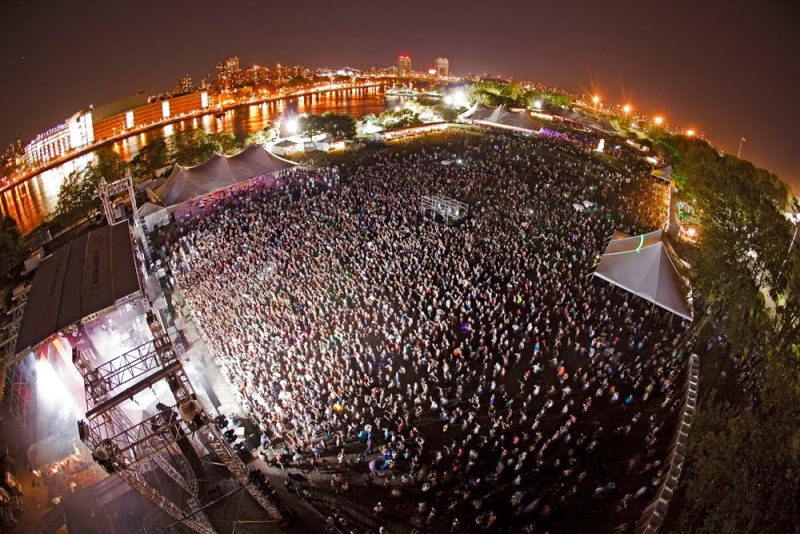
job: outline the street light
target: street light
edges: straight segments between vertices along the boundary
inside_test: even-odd
[[[691,137],[694,136],[695,133],[694,130],[690,129],[686,131],[687,135],[687,136]]]
[[[627,116],[629,113],[631,109],[631,106],[627,104],[623,107],[624,114]]]
[[[655,124],[660,126],[662,124],[663,120],[664,119],[660,116],[656,116],[654,119]]]
[[[593,96],[592,100],[594,104],[594,105],[596,109],[600,100],[599,96],[595,95],[596,96]]]

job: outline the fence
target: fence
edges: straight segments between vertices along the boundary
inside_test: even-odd
[[[668,461],[669,469],[666,474],[654,497],[645,509],[636,530],[636,534],[655,534],[658,530],[666,517],[670,501],[677,489],[684,461],[691,423],[694,415],[697,399],[699,375],[699,357],[695,354],[691,354],[688,373],[689,375],[684,387],[683,396],[683,407],[677,430],[671,442],[668,452]]]

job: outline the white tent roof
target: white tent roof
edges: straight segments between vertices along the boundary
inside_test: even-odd
[[[150,202],[146,202],[143,206],[139,208],[138,216],[143,217],[162,211],[166,208],[164,207]]]
[[[686,319],[692,320],[692,313],[687,292],[663,241],[663,230],[659,230],[647,234],[631,237],[615,232],[595,272],[595,276],[599,277]]]
[[[477,103],[468,110],[460,115],[460,118],[491,125],[521,130],[537,131],[541,129],[541,125],[534,120],[526,110],[522,109],[518,110],[514,110],[501,106],[494,108],[487,107],[481,103]]]
[[[166,207],[177,205],[197,197],[223,189],[259,176],[270,174],[297,165],[268,152],[261,145],[251,144],[235,156],[216,154],[202,164],[192,167],[185,167],[176,164],[169,178],[159,187],[153,191]]]

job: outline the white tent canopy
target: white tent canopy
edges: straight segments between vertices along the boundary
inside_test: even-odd
[[[267,175],[296,166],[293,162],[285,160],[268,152],[261,145],[251,144],[236,155],[230,156],[215,153],[207,162],[191,167],[175,166],[168,179],[159,187],[152,191],[165,207],[171,208],[198,197]]]
[[[619,232],[615,232],[594,274],[601,278],[690,321],[692,314],[688,293],[680,275],[677,271],[663,240],[663,229],[631,238]]]
[[[541,128],[541,124],[532,118],[530,114],[524,109],[515,110],[502,106],[491,108],[486,106],[481,103],[477,103],[468,110],[460,115],[459,118],[477,123],[518,130],[529,131],[539,131]]]

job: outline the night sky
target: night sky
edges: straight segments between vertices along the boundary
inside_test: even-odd
[[[120,2],[104,0],[40,1],[3,0],[0,54],[3,75],[0,90],[0,143],[19,136],[25,141],[90,104],[101,105],[133,94],[141,88],[152,94],[172,89],[183,73],[213,79],[214,63],[230,55],[239,55],[242,64],[369,67],[393,64],[398,53],[410,53],[415,71],[430,68],[436,56],[448,57],[454,74],[487,73],[529,79],[577,93],[589,93],[594,86],[605,102],[618,103],[626,95],[636,110],[662,114],[667,120],[703,131],[722,150],[736,154],[740,137],[747,137],[741,156],[778,174],[800,192],[800,135],[797,128],[800,112],[797,91],[800,84],[800,1],[788,0],[763,2],[682,0],[654,2],[590,1],[404,1],[397,2],[304,0],[300,2],[175,0]]]

